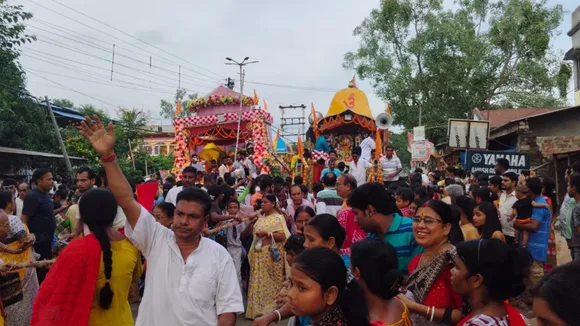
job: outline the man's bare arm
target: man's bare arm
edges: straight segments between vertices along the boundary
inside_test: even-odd
[[[218,316],[218,326],[234,326],[236,322],[236,317],[234,313],[224,313]]]

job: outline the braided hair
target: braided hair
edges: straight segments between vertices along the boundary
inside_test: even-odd
[[[88,191],[84,194],[79,204],[79,209],[81,220],[89,229],[94,235],[100,244],[103,255],[104,271],[106,282],[99,292],[99,305],[104,309],[109,309],[111,305],[114,294],[110,286],[110,282],[112,271],[112,255],[110,239],[107,234],[107,228],[111,227],[117,214],[118,205],[112,193],[108,190],[96,188]]]

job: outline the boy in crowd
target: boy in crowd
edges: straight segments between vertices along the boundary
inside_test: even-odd
[[[398,188],[395,195],[396,200],[396,204],[401,212],[403,217],[414,217],[414,211],[409,207],[413,201],[415,196],[414,192],[408,188]]]

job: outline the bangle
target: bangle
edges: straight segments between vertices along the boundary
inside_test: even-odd
[[[427,311],[426,316],[429,317],[431,309],[432,308],[428,306],[427,309]]]
[[[280,314],[279,310],[275,310],[274,312],[278,317],[278,321],[277,321],[278,323],[281,322],[282,318],[281,317],[281,312]]]
[[[107,157],[102,158],[99,160],[103,163],[108,163],[112,162],[116,160],[116,155],[114,152],[113,154]]]
[[[435,307],[433,306],[431,311],[430,322],[433,322],[435,311]]]

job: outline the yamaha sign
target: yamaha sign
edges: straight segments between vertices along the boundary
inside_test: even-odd
[[[466,160],[467,170],[472,172],[480,171],[486,174],[495,174],[495,166],[498,159],[503,158],[508,160],[510,167],[508,171],[518,174],[525,170],[530,170],[530,158],[529,153],[493,151],[473,151],[469,150],[466,154]]]

